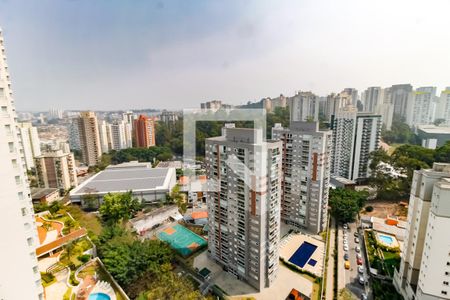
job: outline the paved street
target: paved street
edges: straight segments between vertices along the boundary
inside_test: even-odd
[[[339,248],[339,253],[338,274],[343,274],[343,276],[339,275],[338,288],[340,290],[345,287],[358,297],[358,299],[360,298],[362,293],[367,289],[359,283],[359,279],[360,275],[358,272],[358,268],[355,247],[358,246],[362,249],[360,253],[362,257],[364,269],[364,274],[362,274],[364,277],[367,285],[367,281],[369,277],[367,271],[363,249],[363,242],[362,237],[358,235],[360,240],[359,244],[355,243],[355,238],[354,234],[357,229],[356,223],[351,223],[348,230],[344,230],[340,224],[338,232]],[[347,239],[349,247],[348,256],[349,254],[350,269],[346,270],[344,266],[345,259],[344,261],[343,238],[344,232],[348,233],[347,234]]]

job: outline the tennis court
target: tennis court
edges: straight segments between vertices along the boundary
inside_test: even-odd
[[[169,227],[157,234],[158,238],[163,241],[168,243],[171,247],[183,256],[188,256],[197,250],[207,245],[206,240],[201,237],[183,226],[179,224]]]
[[[305,266],[305,265],[309,260],[317,248],[318,247],[314,245],[305,241],[302,244],[295,252],[290,258],[289,261],[290,262],[302,268]],[[316,261],[310,263],[310,265],[315,266],[316,262]]]

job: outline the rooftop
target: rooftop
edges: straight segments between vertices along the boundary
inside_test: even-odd
[[[56,188],[31,188],[31,195],[32,199],[39,199],[46,196],[58,191],[58,189]]]
[[[141,163],[128,164],[111,166],[93,176],[71,191],[71,195],[90,193],[107,193],[112,192],[141,191],[156,190],[169,186],[170,177],[175,173],[175,169],[171,168],[157,168],[153,169],[148,165]]]
[[[450,127],[444,127],[432,125],[420,125],[419,124],[418,129],[426,133],[431,134],[450,134]]]

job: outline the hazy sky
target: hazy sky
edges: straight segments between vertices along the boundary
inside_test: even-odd
[[[262,1],[213,1],[180,0],[176,1],[126,1],[0,0],[0,26],[3,30],[17,108],[21,110],[46,110],[50,107],[66,109],[96,109],[169,108],[198,107],[200,102],[216,99],[235,104],[281,94],[290,95],[297,90],[311,90],[322,96],[349,87],[363,89],[369,86],[386,86],[399,83],[411,83],[416,86],[435,85],[440,89],[450,85],[450,0],[416,1],[390,0],[364,1],[360,0]]]

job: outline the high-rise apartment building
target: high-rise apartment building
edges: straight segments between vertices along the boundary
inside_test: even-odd
[[[367,178],[370,174],[369,165],[369,154],[373,151],[378,149],[379,145],[382,123],[381,116],[368,113],[360,113],[351,107],[350,108],[339,112],[334,117],[332,123],[333,136],[332,159],[332,164],[331,169],[332,175],[339,176],[352,180],[359,180]]]
[[[98,122],[99,132],[99,138],[101,146],[102,153],[107,153],[111,150],[110,145],[110,139],[108,126],[110,125],[105,120],[101,120]]]
[[[439,120],[443,122],[442,123],[446,125],[450,125],[450,87],[446,87],[446,89],[442,91],[440,96],[438,100],[437,101],[435,117],[435,120]]]
[[[78,121],[78,127],[80,143],[80,146],[82,154],[82,159],[85,164],[89,166],[97,165],[100,161],[102,150],[100,142],[100,138],[98,126],[97,118],[94,112],[90,111],[81,112]]]
[[[165,123],[168,124],[176,122],[178,119],[178,114],[175,112],[171,111],[163,110],[160,116],[160,120]]]
[[[213,101],[209,101],[202,103],[201,104],[201,109],[204,110],[211,110],[215,112],[216,111],[220,110],[222,107],[222,101],[218,100],[211,100]]]
[[[150,118],[141,114],[134,122],[133,128],[136,147],[142,147],[147,148],[155,145],[155,129],[154,118]]]
[[[38,183],[40,187],[51,188],[58,188],[61,192],[69,190],[70,188],[78,185],[75,161],[73,153],[68,153],[61,150],[45,153],[35,158],[35,160]]]
[[[394,285],[399,293],[407,300],[440,299],[450,299],[450,236],[447,231],[450,226],[450,164],[435,163],[432,169],[426,169],[415,171],[411,188],[410,201],[408,207],[408,223],[402,251],[399,271],[395,270],[394,275]]]
[[[282,183],[281,206],[281,219],[288,224],[304,229],[316,234],[326,229],[328,201],[328,194],[330,177],[332,137],[332,131],[319,131],[319,122],[291,122],[290,128],[283,128],[280,124],[276,124],[272,131],[272,139],[282,141]]]
[[[67,127],[68,133],[68,138],[70,149],[77,150],[81,150],[80,142],[80,138],[78,122],[78,117],[76,118],[72,118],[69,123]]]
[[[409,109],[406,120],[409,126],[427,125],[433,123],[435,118],[436,100],[436,87],[421,87],[412,93],[412,104]]]
[[[206,139],[205,155],[207,175],[209,179],[218,182],[216,191],[207,193],[209,231],[208,236],[208,254],[229,272],[259,290],[271,285],[277,276],[279,255],[280,225],[281,165],[281,142],[264,142],[262,131],[258,129],[226,128],[223,136]]]
[[[385,102],[386,101],[390,102],[394,107],[394,115],[403,119],[406,120],[408,112],[412,104],[412,100],[413,94],[412,96],[413,89],[412,85],[408,84],[400,84],[398,85],[394,85],[387,89],[385,94],[386,98]]]
[[[23,299],[38,300],[44,299],[40,276],[35,251],[38,241],[26,170],[26,164],[19,131],[11,87],[11,82],[6,59],[2,33],[0,29],[0,147],[0,209],[2,216],[0,223],[2,229],[2,239],[3,243],[0,249],[0,264],[3,270],[0,274],[0,299]]]
[[[382,91],[381,87],[369,87],[362,93],[361,100],[363,104],[363,108],[364,112],[366,112],[375,113],[377,108],[382,102],[383,101],[382,96]]]
[[[290,109],[290,119],[292,122],[299,121],[304,121],[302,122],[311,121],[319,121],[319,97],[311,92],[299,92],[294,96],[289,99]]]
[[[110,124],[111,132],[111,141],[112,149],[117,150],[123,149],[127,148],[126,124],[126,123],[122,121],[116,121],[112,124]]]
[[[25,159],[27,169],[29,170],[34,167],[34,157],[41,155],[40,140],[38,134],[37,128],[32,126],[32,124],[28,122],[21,122],[23,123],[18,123],[20,135],[20,138],[22,143]]]

